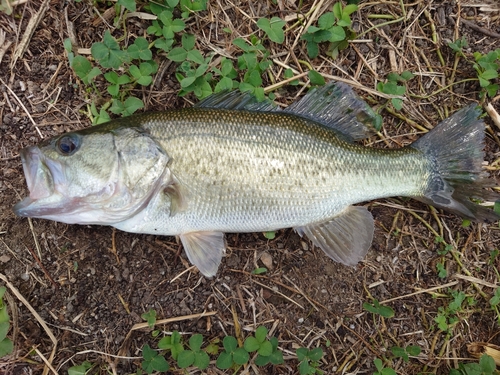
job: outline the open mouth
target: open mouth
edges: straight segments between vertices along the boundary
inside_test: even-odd
[[[41,202],[46,200],[52,196],[54,192],[54,184],[51,171],[44,161],[44,157],[37,146],[21,149],[20,153],[25,177],[30,195],[14,206],[14,211],[18,216],[39,217],[47,212],[48,207],[43,204],[37,204],[37,202]]]

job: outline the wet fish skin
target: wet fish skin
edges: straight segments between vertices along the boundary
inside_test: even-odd
[[[47,218],[70,223],[110,225],[129,232],[180,236],[188,257],[207,277],[215,275],[225,248],[223,232],[268,231],[291,227],[308,237],[332,259],[351,265],[362,259],[370,247],[374,226],[371,214],[364,208],[352,204],[388,196],[409,196],[479,221],[499,220],[497,214],[469,201],[472,196],[487,199],[497,198],[482,188],[492,184],[481,169],[484,124],[477,119],[478,112],[471,106],[460,111],[410,147],[394,150],[383,150],[364,147],[349,140],[361,138],[369,132],[363,122],[372,120],[373,113],[347,86],[331,84],[310,94],[286,111],[277,112],[264,105],[244,104],[249,96],[232,94],[212,98],[198,107],[138,115],[57,137],[20,152],[31,196],[15,206],[17,215]],[[439,146],[446,141],[451,152]],[[60,148],[71,150],[67,155]]]

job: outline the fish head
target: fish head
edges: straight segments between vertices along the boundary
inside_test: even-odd
[[[93,224],[110,225],[127,219],[146,206],[153,195],[161,189],[163,182],[169,178],[168,156],[154,138],[138,127],[120,127],[113,129],[96,127],[61,135],[42,142],[38,145],[25,148],[20,151],[24,173],[30,195],[15,205],[14,212],[20,216],[42,218],[72,224]]]

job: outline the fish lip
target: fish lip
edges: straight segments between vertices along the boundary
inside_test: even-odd
[[[16,215],[26,217],[40,217],[49,214],[54,211],[54,208],[50,208],[44,205],[43,201],[52,198],[55,192],[54,183],[53,169],[48,166],[43,154],[37,146],[30,146],[32,147],[23,148],[20,153],[24,174],[29,192],[29,196],[25,198],[14,206],[13,210]]]

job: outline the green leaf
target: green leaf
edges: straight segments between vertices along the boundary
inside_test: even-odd
[[[314,361],[318,361],[322,358],[323,354],[323,350],[319,347],[318,347],[309,351],[308,356],[310,360]]]
[[[273,350],[273,349],[272,345],[270,341],[263,341],[258,350],[258,354],[262,355],[263,356],[269,356],[272,354]]]
[[[144,103],[140,99],[133,97],[129,97],[125,100],[124,104],[126,111],[123,116],[127,116],[132,114],[139,109],[143,108],[144,107]]]
[[[199,351],[203,343],[203,335],[199,334],[195,334],[189,338],[189,345],[192,350],[195,351]]]
[[[494,359],[490,356],[486,354],[483,354],[480,359],[479,364],[484,374],[493,374],[496,369],[496,365]]]
[[[265,342],[268,331],[266,327],[264,326],[260,326],[256,329],[255,333],[255,337],[260,343]]]
[[[365,302],[362,305],[365,310],[372,313],[380,315],[386,318],[390,318],[394,316],[394,311],[391,307],[387,306],[382,306],[377,299],[373,299],[373,305],[370,304]]]
[[[193,354],[195,354],[194,365],[200,369],[200,370],[204,370],[208,367],[210,363],[210,359],[207,353],[203,351],[198,351]]]
[[[252,274],[259,275],[267,272],[268,270],[268,269],[264,267],[259,267],[261,268],[257,268],[252,271]]]
[[[198,64],[204,64],[205,62],[203,56],[199,50],[193,49],[195,50],[189,50],[187,53],[187,59],[194,62]]]
[[[383,364],[381,359],[377,358],[376,357],[373,361],[374,364],[378,372],[380,372],[383,368]]]
[[[167,54],[167,58],[173,61],[177,62],[181,62],[187,59],[187,51],[182,47],[175,47]]]
[[[306,357],[308,353],[308,349],[306,348],[301,347],[296,349],[296,354],[299,361],[303,361]]]
[[[401,73],[401,76],[403,80],[407,81],[413,78],[414,78],[414,74],[408,71],[405,71]]]
[[[409,355],[413,356],[417,356],[421,353],[421,349],[420,346],[416,345],[411,345],[406,347],[406,351]]]
[[[343,9],[343,15],[350,15],[356,11],[358,10],[358,6],[355,4],[347,4]]]
[[[224,351],[223,353],[222,351],[216,361],[216,366],[220,369],[224,370],[225,369],[229,369],[233,365],[233,361],[232,354]]]
[[[106,30],[104,37],[104,42],[94,43],[91,48],[91,52],[93,57],[100,63],[102,67],[109,68],[118,69],[122,64],[130,61],[128,54],[124,51],[121,50],[116,40],[111,34],[109,30]]]
[[[92,365],[90,362],[86,361],[84,361],[81,365],[73,366],[68,369],[68,375],[85,375],[87,372],[92,366]]]
[[[496,70],[492,69],[487,69],[489,70],[485,70],[480,76],[482,76],[480,77],[486,80],[489,80],[498,78],[498,73]]]
[[[391,350],[392,354],[396,357],[399,357],[403,359],[405,363],[409,361],[408,353],[404,349],[400,347],[395,346],[391,348]]]
[[[257,70],[248,71],[246,75],[245,73],[244,81],[248,83],[255,87],[258,87],[262,85],[262,80],[261,75]]]
[[[237,341],[235,337],[231,336],[225,336],[223,340],[223,346],[226,351],[230,353],[234,351],[237,347]]]
[[[151,360],[156,356],[159,354],[154,350],[147,344],[146,343],[143,347],[143,357],[146,361],[150,361]]]
[[[284,42],[284,37],[283,26],[285,25],[285,21],[281,20],[279,17],[272,17],[271,20],[264,18],[259,19],[257,22],[257,26],[264,31],[271,41],[275,42],[280,44]]]
[[[126,8],[127,10],[131,12],[135,12],[136,10],[136,4],[135,0],[118,0],[117,3],[117,4],[122,6]]]
[[[185,350],[181,352],[180,352],[177,358],[177,363],[180,368],[186,368],[190,366],[194,363],[195,357],[194,352],[191,350]]]
[[[195,45],[195,35],[186,33],[182,35],[181,40],[181,44],[184,49],[188,51],[193,49]]]
[[[486,85],[485,89],[489,97],[493,97],[496,96],[496,95],[499,90],[499,85],[497,84],[491,84],[487,86]]]
[[[206,346],[205,350],[208,354],[215,355],[219,352],[219,347],[216,343],[212,342]]]
[[[233,89],[233,80],[230,78],[226,77],[222,77],[221,79],[216,85],[214,89],[214,92],[229,91]]]
[[[314,58],[318,56],[319,52],[319,47],[317,43],[312,41],[308,41],[306,45],[307,49],[308,55],[310,58]]]
[[[193,12],[198,11],[203,11],[207,9],[207,0],[181,0],[180,2],[182,11],[189,11]]]
[[[249,353],[243,348],[237,348],[233,353],[233,360],[235,364],[242,365],[248,363],[249,359]]]
[[[273,240],[276,236],[276,232],[274,231],[270,231],[268,232],[264,232],[265,239],[266,238],[270,240]]]
[[[249,52],[249,50],[250,46],[246,43],[246,41],[241,38],[237,38],[232,41],[232,44],[241,49],[245,52]]]
[[[310,366],[308,361],[301,361],[299,365],[299,373],[302,375],[314,374],[314,372],[311,372],[311,366]],[[315,370],[313,369],[312,369],[313,371]]]
[[[398,98],[392,98],[391,101],[392,104],[397,111],[401,110],[403,106],[403,100],[402,100]]]
[[[181,80],[180,83],[180,84],[182,88],[186,88],[193,84],[195,81],[197,77],[193,76],[189,77],[187,77]]]
[[[4,340],[9,330],[10,326],[9,322],[1,322],[0,325],[0,341]]]
[[[174,40],[172,39],[158,38],[160,39],[156,39],[154,43],[155,47],[156,47],[166,52],[169,52],[174,42]]]
[[[332,8],[333,13],[337,19],[341,19],[342,17],[342,4],[339,2],[338,2],[333,5],[333,10]]]
[[[88,59],[82,56],[78,55],[73,58],[72,67],[76,74],[82,81],[85,85],[89,85],[92,80],[96,77],[101,74],[101,70],[97,67],[93,67]]]
[[[244,343],[244,349],[248,352],[254,352],[258,350],[260,346],[260,344],[258,340],[254,337],[252,336],[248,336],[250,337],[247,337]]]
[[[149,328],[153,328],[156,322],[156,311],[152,309],[151,309],[146,313],[141,314],[141,318],[147,321]]]
[[[4,357],[4,356],[12,353],[13,351],[13,343],[9,338],[5,338],[1,341],[0,342],[0,358]]]
[[[330,32],[330,36],[328,40],[331,42],[341,41],[345,39],[346,39],[346,34],[344,28],[340,26],[334,26],[328,31]]]
[[[438,328],[442,331],[447,331],[448,329],[448,325],[446,317],[443,315],[437,315],[434,319],[434,321],[438,324]]]
[[[318,19],[318,25],[320,29],[326,30],[330,29],[334,24],[336,19],[334,14],[332,12],[328,12],[324,14]]]
[[[128,53],[131,59],[151,60],[152,58],[152,53],[150,49],[149,50],[149,45],[148,41],[144,38],[142,37],[138,37],[134,42],[134,44],[130,45],[127,50]]]
[[[308,76],[312,85],[320,85],[320,86],[325,84],[325,80],[323,76],[319,73],[313,70],[311,70],[308,72]]]

